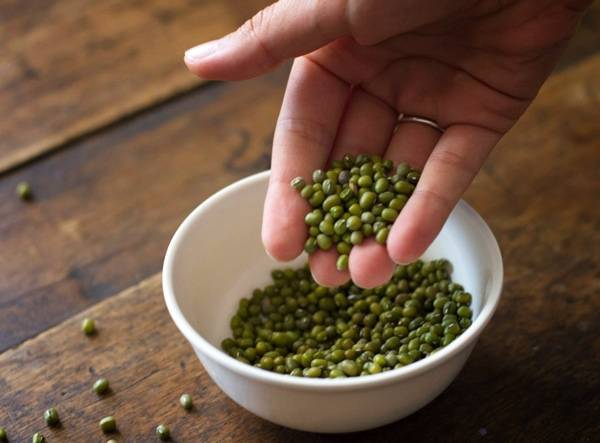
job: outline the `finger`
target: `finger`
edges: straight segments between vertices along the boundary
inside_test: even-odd
[[[350,274],[347,270],[343,271],[337,270],[336,263],[338,256],[337,252],[333,249],[326,251],[317,251],[309,256],[309,265],[312,275],[316,282],[323,286],[334,287],[342,285],[350,280]]]
[[[355,155],[360,153],[367,154],[383,154],[392,134],[397,118],[397,114],[390,106],[379,99],[367,93],[360,88],[355,88],[346,106],[340,127],[336,139],[331,159],[340,159],[344,154],[349,153]]]
[[[485,161],[490,151],[500,138],[500,134],[477,127],[455,125],[446,130],[427,161],[419,182],[415,191],[393,225],[387,244],[389,256],[397,263],[409,263],[421,256],[438,234],[451,211]]]
[[[330,159],[340,158],[346,153],[355,154],[382,154],[390,139],[397,117],[395,111],[388,105],[379,99],[367,93],[360,88],[355,88],[346,106]],[[333,285],[334,281],[333,270],[337,271],[335,266],[338,254],[331,254],[311,266],[321,279],[329,285]],[[366,285],[374,281],[386,281],[390,278],[386,274],[384,268],[378,268],[375,275],[370,276],[366,281]],[[379,246],[386,261],[391,262],[384,247]],[[323,265],[322,269],[317,267]]]
[[[211,41],[192,48],[185,52],[184,60],[189,69],[200,77],[212,79],[233,80],[245,79],[259,75],[286,59],[306,54],[347,33],[343,3],[339,1],[313,2],[290,0],[280,0],[259,12],[234,32],[220,39]]]
[[[422,168],[440,137],[440,131],[425,125],[404,122],[399,124],[396,131],[393,135],[385,156],[395,163],[406,162],[414,167]],[[350,267],[353,280],[359,279],[364,287],[373,287],[388,282],[394,267],[386,247],[375,242],[366,242],[352,249]]]
[[[274,136],[270,181],[265,203],[262,231],[262,239],[267,252],[276,259],[285,261],[293,259],[301,253],[306,237],[306,227],[302,219],[310,207],[289,184],[294,177],[302,176],[309,182],[313,170],[324,166],[331,151],[339,123],[349,92],[349,86],[316,64],[305,58],[295,60],[289,80]]]
[[[353,92],[345,111],[336,140],[331,159],[341,158],[345,153],[355,154],[383,154],[392,134],[397,118],[396,112],[388,105],[379,99],[367,93],[359,88],[355,88]],[[350,268],[353,279],[356,283],[356,267],[353,263],[371,262],[371,256],[379,249],[375,263],[392,263],[384,247],[373,242],[373,246],[366,242],[369,246],[360,245],[353,248],[350,261]],[[358,284],[364,287],[371,287],[384,283],[389,280],[391,274],[388,275],[387,266],[376,266],[366,276],[362,269],[358,268]]]
[[[356,285],[363,288],[372,288],[386,283],[391,279],[395,266],[394,262],[390,258],[385,252],[385,248],[371,238],[366,240],[358,246],[351,249],[349,260],[349,267],[351,278]]]
[[[385,158],[392,160],[396,164],[403,162],[407,163],[414,168],[422,169],[427,159],[433,150],[441,135],[440,131],[428,126],[418,123],[402,122],[398,124],[397,129],[393,135],[385,155]]]

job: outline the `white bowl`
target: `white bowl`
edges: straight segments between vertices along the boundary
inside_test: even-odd
[[[423,407],[440,394],[459,373],[496,308],[501,292],[503,269],[501,255],[493,234],[478,214],[462,200],[455,208],[438,237],[424,255],[424,259],[447,258],[454,264],[452,278],[473,294],[474,323],[451,344],[433,355],[403,368],[369,376],[341,379],[310,379],[272,373],[240,362],[220,350],[220,343],[229,333],[229,320],[235,311],[240,298],[251,295],[252,289],[269,284],[271,269],[284,266],[274,261],[265,253],[260,237],[263,203],[270,173],[266,171],[241,180],[219,191],[201,204],[181,224],[168,247],[163,268],[163,287],[167,308],[176,325],[189,342],[211,378],[236,403],[266,420],[298,430],[317,432],[348,432],[364,430],[384,425],[404,417]],[[290,264],[297,265],[305,263],[306,257],[302,256]]]

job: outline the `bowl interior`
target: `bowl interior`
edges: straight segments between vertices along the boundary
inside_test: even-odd
[[[187,322],[206,340],[219,349],[221,340],[230,335],[229,320],[235,311],[240,298],[250,296],[254,288],[270,284],[270,270],[287,266],[300,266],[306,262],[305,254],[290,263],[283,264],[275,261],[266,254],[262,245],[260,234],[263,204],[268,182],[268,171],[239,181],[222,190],[205,201],[184,221],[172,241],[167,256],[165,271],[171,274],[169,278],[176,303]],[[423,259],[446,258],[453,263],[452,280],[461,284],[473,295],[474,320],[486,309],[492,310],[500,291],[502,276],[502,265],[498,247],[486,223],[462,200],[452,213],[441,232],[424,255]]]

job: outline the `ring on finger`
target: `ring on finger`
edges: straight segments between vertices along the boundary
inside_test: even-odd
[[[443,133],[445,132],[445,129],[441,127],[438,123],[430,119],[418,116],[410,116],[402,113],[398,115],[397,127],[401,123],[406,123],[406,122],[423,124],[431,127]]]

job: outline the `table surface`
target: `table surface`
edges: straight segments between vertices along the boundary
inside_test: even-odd
[[[17,36],[0,45],[0,306],[0,425],[8,430],[11,442],[30,441],[33,432],[42,431],[49,441],[85,442],[106,441],[97,428],[98,418],[113,413],[119,424],[118,441],[154,442],[153,429],[159,423],[169,424],[176,442],[265,441],[598,441],[600,430],[600,54],[600,5],[593,5],[557,69],[519,123],[501,142],[465,196],[490,224],[501,246],[505,264],[505,284],[501,305],[460,375],[436,401],[402,421],[365,433],[333,436],[302,433],[273,425],[243,410],[217,390],[170,319],[163,304],[159,273],[167,243],[184,216],[213,192],[237,179],[268,167],[273,129],[289,67],[285,66],[261,78],[240,83],[203,83],[187,73],[180,59],[185,48],[231,30],[266,2],[260,1],[189,2],[184,0],[93,1],[7,0],[0,5],[0,36]],[[54,431],[46,428],[41,417],[45,407],[57,405],[64,425]],[[113,392],[101,401],[90,392],[91,383],[101,375],[111,380]],[[32,184],[35,200],[26,204],[15,197],[15,185],[24,179]],[[78,328],[84,316],[97,318],[99,333],[89,340]],[[187,414],[176,404],[183,391],[193,394],[196,408]]]

